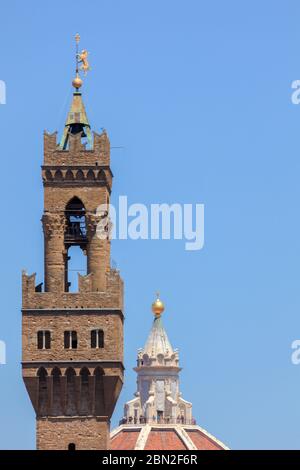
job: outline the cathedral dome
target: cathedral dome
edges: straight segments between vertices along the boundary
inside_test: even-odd
[[[111,438],[110,449],[113,450],[230,450],[224,444],[215,437],[199,426],[195,425],[178,424],[143,424],[122,424],[111,433]]]
[[[173,349],[163,325],[161,315],[165,308],[158,295],[152,307],[155,317],[148,338],[144,347],[138,351],[137,364],[135,368],[137,375],[137,390],[134,398],[126,403],[124,409],[124,416],[115,430],[111,434],[110,450],[217,450],[228,449],[224,444],[198,425],[192,415],[192,404],[183,398],[180,391],[179,376],[180,371],[178,351]]]

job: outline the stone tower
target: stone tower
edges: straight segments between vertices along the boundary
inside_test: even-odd
[[[92,134],[80,91],[82,82],[78,74],[72,83],[75,89],[61,142],[57,144],[57,133],[44,133],[44,160],[42,168],[42,175],[44,190],[44,213],[42,219],[44,235],[44,285],[36,285],[35,274],[29,275],[23,272],[22,303],[22,340],[23,346],[22,369],[24,382],[36,414],[37,449],[107,449],[109,444],[109,424],[123,381],[123,283],[117,270],[110,266],[110,250],[108,208],[112,186],[112,173],[110,167],[110,144],[106,132]],[[86,257],[87,274],[78,274],[78,292],[70,292],[68,253],[73,246],[80,247]]]

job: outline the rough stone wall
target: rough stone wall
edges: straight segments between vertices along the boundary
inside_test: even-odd
[[[23,296],[22,301],[23,309],[52,309],[56,308],[63,309],[79,308],[77,309],[94,308],[118,309],[123,310],[123,282],[118,272],[111,269],[106,275],[106,291],[100,292],[92,292],[92,286],[87,282],[84,286],[84,291],[76,293],[62,292],[35,292],[35,274],[28,275],[23,271],[23,288],[22,292]]]
[[[100,186],[95,186],[91,187],[87,186],[84,187],[84,181],[80,186],[73,186],[64,187],[63,183],[60,183],[60,185],[46,186],[44,194],[45,201],[44,202],[44,207],[45,211],[54,212],[59,212],[64,213],[67,203],[76,195],[83,203],[87,212],[94,212],[102,204],[106,204],[109,192],[108,192],[107,188]]]
[[[60,312],[58,313],[51,313],[50,311],[46,313],[42,312],[34,314],[27,313],[23,315],[23,361],[91,361],[95,360],[112,361],[123,361],[123,326],[122,315],[108,311],[105,313],[94,314],[87,312],[78,312],[78,314]],[[51,332],[51,349],[37,349],[37,332],[40,330],[47,330]],[[64,349],[64,331],[72,331],[76,331],[78,340],[77,349]],[[91,348],[91,330],[102,329],[104,333],[104,348]]]
[[[98,418],[90,417],[71,418],[67,417],[53,417],[49,418],[41,418],[37,419],[37,448],[45,450],[68,450],[68,445],[73,442],[76,446],[76,450],[92,450],[107,449],[109,440],[109,424],[104,420]]]

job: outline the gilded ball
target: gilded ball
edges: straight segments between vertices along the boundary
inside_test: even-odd
[[[82,85],[83,82],[82,81],[80,77],[78,76],[74,78],[72,82],[73,87],[77,89],[79,89]]]
[[[165,309],[164,304],[158,297],[153,303],[152,306],[152,313],[153,311],[154,315],[159,316],[163,313],[164,309]]]

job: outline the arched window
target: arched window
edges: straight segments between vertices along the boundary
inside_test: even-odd
[[[51,347],[51,335],[50,331],[46,330],[41,330],[37,332],[37,345],[38,349],[50,349]]]
[[[86,275],[87,269],[87,261],[84,253],[86,249],[87,241],[86,213],[85,208],[81,200],[75,195],[68,203],[65,210],[66,224],[65,234],[64,238],[66,250],[65,261],[65,291],[78,292],[78,272],[82,275]]]
[[[71,451],[75,451],[76,450],[76,446],[75,443],[69,443],[68,446],[68,450]]]
[[[104,348],[104,334],[103,330],[99,329],[94,329],[96,330],[91,330],[91,348]]]
[[[67,349],[77,349],[78,342],[77,337],[77,332],[75,331],[65,331],[64,334],[64,348]]]
[[[81,200],[75,195],[68,203],[65,210],[66,214],[67,224],[66,231],[66,235],[67,235],[73,238],[82,238],[86,236],[85,212],[84,206]]]

